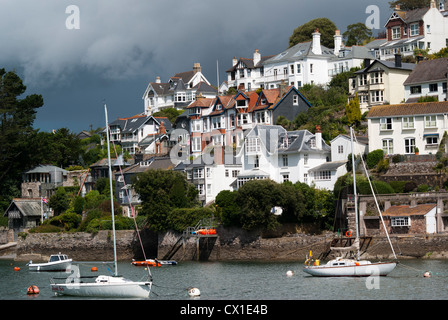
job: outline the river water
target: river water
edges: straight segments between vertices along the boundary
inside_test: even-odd
[[[249,300],[253,301],[270,300],[435,300],[448,300],[448,260],[423,260],[413,259],[403,260],[389,276],[377,278],[316,278],[303,273],[301,262],[208,262],[182,261],[173,266],[164,266],[150,269],[154,282],[151,300],[175,300],[190,301],[225,300],[230,301]],[[0,260],[0,300],[73,300],[78,298],[54,296],[49,286],[51,277],[67,277],[66,273],[30,272],[25,262],[15,262],[11,260]],[[119,262],[119,273],[135,281],[141,280],[149,274],[144,267],[136,267],[127,262]],[[99,272],[92,272],[90,263],[80,264],[81,275],[95,275],[102,271],[110,274],[103,266],[98,266]],[[194,286],[202,292],[199,298],[190,298],[187,289]],[[38,295],[30,296],[25,293],[30,285],[37,285],[40,291]],[[432,276],[428,278],[423,277],[424,271],[430,271]],[[294,276],[287,276],[287,271],[294,271]],[[19,267],[20,271],[14,271],[14,267]]]

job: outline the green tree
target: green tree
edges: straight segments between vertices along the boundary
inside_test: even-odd
[[[41,95],[34,94],[23,97],[26,87],[18,75],[14,71],[7,72],[2,67],[0,70],[0,190],[2,190],[0,198],[0,209],[5,210],[4,205],[9,203],[13,196],[20,196],[20,185],[22,176],[22,172],[29,169],[35,164],[31,138],[35,133],[33,126],[37,109],[43,106],[43,99]]]
[[[357,93],[356,92],[354,99],[350,100],[345,107],[346,111],[347,120],[350,125],[355,125],[359,124],[361,120],[361,116],[362,116],[360,107],[359,100]]]
[[[49,207],[51,207],[54,211],[56,216],[60,214],[69,208],[70,203],[68,195],[64,187],[58,187],[56,190],[55,194],[50,197],[49,203]]]
[[[167,108],[153,114],[154,117],[167,117],[170,122],[173,123],[174,123],[177,117],[185,111],[183,109],[179,110],[175,108]]]
[[[148,217],[148,222],[154,230],[165,231],[170,227],[168,219],[170,212],[179,206],[183,206],[190,208],[198,205],[197,197],[198,192],[194,186],[187,181],[185,175],[177,171],[157,169],[159,170],[151,170],[138,174],[133,180],[133,188],[139,195],[142,202],[142,208],[141,213]]]
[[[432,0],[396,0],[398,1],[393,1],[389,2],[390,8],[394,8],[398,5],[399,5],[401,10],[405,11],[412,10],[420,8],[429,7],[430,5],[430,1]]]
[[[296,28],[293,32],[289,39],[289,48],[299,43],[307,41],[312,40],[312,35],[317,28],[321,34],[321,44],[329,48],[334,48],[334,36],[337,29],[336,25],[332,21],[327,18],[318,18],[310,21]]]
[[[240,209],[236,201],[237,191],[222,190],[216,197],[215,200],[217,207],[217,212],[219,213],[222,224],[227,227],[230,226],[240,226]]]
[[[372,31],[363,23],[358,22],[360,23],[351,24],[347,26],[347,31],[343,32],[343,37],[345,41],[345,45],[348,46],[359,45],[363,45],[369,42],[373,39],[372,36]]]

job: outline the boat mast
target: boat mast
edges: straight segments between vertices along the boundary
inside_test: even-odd
[[[114,275],[118,277],[117,258],[116,249],[115,228],[114,210],[113,195],[112,174],[111,164],[110,149],[109,133],[110,133],[109,129],[108,120],[107,108],[106,104],[104,104],[105,112],[106,126],[107,148],[108,154],[109,176],[110,189],[111,203],[112,224],[113,236],[114,258],[114,264],[115,268]]]
[[[351,143],[352,155],[352,161],[353,181],[354,196],[355,208],[355,215],[356,229],[356,233],[355,244],[359,243],[359,231],[358,212],[358,206],[357,208],[358,203],[357,199],[356,182],[355,163],[354,152],[353,133],[353,129],[351,126],[350,128]],[[357,247],[356,259],[359,260],[359,248]]]

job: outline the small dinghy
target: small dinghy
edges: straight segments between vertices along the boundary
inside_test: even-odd
[[[34,263],[31,261],[27,264],[29,268],[30,271],[65,271],[70,269],[71,265],[72,259],[69,259],[67,255],[59,253],[60,254],[55,254],[50,256],[49,261],[45,263]]]

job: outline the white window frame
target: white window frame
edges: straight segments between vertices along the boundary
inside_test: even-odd
[[[201,137],[193,137],[192,140],[192,151],[195,152],[201,151]]]
[[[425,128],[436,128],[437,126],[437,116],[435,115],[428,115],[426,116],[425,117]]]
[[[402,216],[400,217],[391,217],[391,227],[410,227],[411,225],[411,220],[409,216]]]
[[[257,153],[261,152],[261,148],[260,139],[257,137],[253,137],[255,138],[247,138],[245,148],[246,146],[246,153]]]
[[[382,148],[383,152],[387,155],[388,154],[393,154],[393,139],[389,138],[387,138],[382,140]]]
[[[380,118],[380,131],[388,131],[393,130],[392,119],[393,118]]]
[[[392,40],[396,40],[401,39],[401,28],[400,26],[396,26],[391,28]]]
[[[402,129],[413,129],[415,128],[415,124],[414,117],[403,117],[402,120]]]
[[[414,154],[415,152],[415,148],[416,146],[415,142],[415,138],[411,137],[403,139],[405,140],[405,154]]]
[[[410,25],[410,36],[415,36],[419,35],[419,23],[414,23]]]

